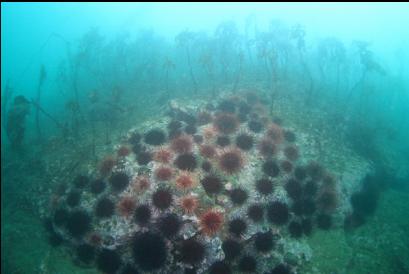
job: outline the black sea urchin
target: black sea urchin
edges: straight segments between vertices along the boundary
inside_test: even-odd
[[[205,247],[201,242],[194,239],[188,239],[182,241],[179,251],[181,256],[181,261],[184,263],[192,265],[198,264],[204,259],[205,255]]]
[[[268,195],[272,193],[273,191],[273,182],[268,179],[264,178],[256,181],[256,190],[262,195]]]
[[[254,140],[252,136],[244,133],[240,134],[236,137],[236,145],[241,149],[246,151],[250,150],[253,146],[254,142]]]
[[[278,165],[275,161],[271,160],[269,160],[265,162],[262,167],[264,173],[269,176],[271,177],[275,177],[279,175],[280,169]]]
[[[160,268],[165,264],[167,257],[167,249],[166,244],[162,236],[151,232],[144,232],[135,236],[132,247],[134,261],[138,265],[140,269],[147,272],[156,270]]]
[[[78,210],[79,211],[75,211],[70,214],[67,220],[66,227],[69,234],[76,238],[79,238],[86,234],[91,228],[91,219],[89,215],[84,211]]]
[[[106,186],[106,184],[104,180],[102,179],[97,179],[93,181],[92,181],[90,185],[90,189],[91,193],[96,194],[96,195],[99,194],[105,190]]]
[[[329,230],[332,226],[332,217],[330,215],[326,214],[319,214],[316,218],[316,222],[318,227],[321,229],[325,230]]]
[[[222,261],[216,261],[210,266],[209,271],[208,269],[209,274],[231,274],[232,272],[230,267],[226,262]]]
[[[94,260],[95,256],[95,248],[92,246],[88,244],[80,244],[76,249],[76,255],[79,261],[80,261],[83,263],[88,264],[92,262]]]
[[[300,238],[302,236],[303,232],[303,228],[301,224],[302,223],[300,223],[296,221],[291,221],[288,227],[288,228],[290,235],[295,238]]]
[[[161,145],[166,141],[166,136],[164,132],[160,129],[152,129],[146,133],[144,137],[144,140],[147,144],[156,146]]]
[[[273,234],[269,231],[267,232],[259,232],[256,234],[254,239],[254,243],[256,250],[263,253],[268,252],[272,250],[274,246],[274,238]]]
[[[206,175],[201,181],[201,183],[204,189],[208,195],[210,195],[219,194],[223,189],[223,185],[221,179],[215,175]]]
[[[248,256],[244,256],[239,260],[238,267],[238,268],[240,272],[251,273],[255,273],[256,271],[257,266],[257,262],[255,258],[253,256],[247,255]]]
[[[150,207],[147,205],[139,205],[135,208],[134,213],[134,219],[135,221],[138,225],[143,226],[147,224],[150,220],[152,213]]]
[[[80,192],[76,190],[72,190],[67,196],[66,201],[67,205],[71,207],[74,207],[78,205],[80,201],[81,195],[81,193]]]
[[[78,188],[84,188],[89,182],[89,178],[87,176],[83,175],[78,175],[73,181],[74,186]]]
[[[277,202],[272,202],[268,205],[267,210],[267,217],[270,222],[279,225],[281,225],[286,224],[289,218],[289,213],[287,205],[283,203],[276,201]]]
[[[225,259],[229,261],[233,260],[240,255],[240,254],[242,250],[242,245],[237,241],[233,239],[227,239],[223,241],[222,245],[222,249],[225,255]]]
[[[155,207],[161,210],[163,210],[169,208],[173,201],[172,193],[169,190],[165,189],[158,189],[157,191],[152,194],[152,202]]]
[[[245,221],[243,219],[239,218],[235,218],[229,222],[229,232],[235,236],[237,237],[241,237],[246,231],[247,229],[247,225]]]
[[[103,249],[98,255],[96,263],[97,264],[97,268],[104,273],[111,274],[115,273],[120,267],[121,263],[121,259],[120,256],[116,251],[108,249]]]
[[[246,201],[248,199],[248,195],[246,191],[240,188],[235,188],[230,191],[230,198],[233,204],[236,205],[243,205]]]
[[[98,200],[95,207],[95,215],[100,218],[106,218],[111,217],[114,213],[115,209],[115,205],[114,204],[109,198],[105,197]]]
[[[251,120],[248,122],[248,126],[249,130],[255,133],[260,133],[263,129],[263,124],[260,122],[256,120]]]
[[[109,180],[111,185],[112,190],[115,192],[120,192],[122,191],[128,186],[129,182],[129,177],[126,173],[122,172],[116,172],[111,176]]]
[[[274,269],[268,274],[290,274],[292,273],[290,269],[287,265],[284,264],[280,264],[274,267]]]
[[[174,163],[179,169],[187,171],[193,171],[197,166],[197,162],[196,158],[193,154],[189,153],[184,153],[186,154],[182,154],[178,155]]]
[[[151,163],[153,156],[152,158],[152,153],[148,151],[142,151],[137,154],[136,159],[139,165],[147,165],[150,161]]]
[[[303,193],[303,191],[302,184],[297,180],[293,178],[292,178],[286,183],[285,187],[285,191],[286,190],[289,197],[295,200],[300,199]]]
[[[231,142],[229,137],[227,136],[218,136],[216,140],[216,144],[222,147],[226,147],[226,146],[230,145]]]
[[[254,222],[257,223],[262,221],[264,217],[264,207],[260,204],[253,204],[248,207],[247,212],[248,217]]]
[[[170,238],[176,236],[180,230],[182,226],[182,222],[181,220],[176,214],[170,213],[160,218],[158,222],[158,227],[160,231],[165,237]]]
[[[69,211],[63,208],[58,208],[54,213],[53,221],[56,226],[61,226],[65,224],[69,215]]]

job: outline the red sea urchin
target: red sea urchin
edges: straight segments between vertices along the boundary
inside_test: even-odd
[[[241,170],[244,164],[244,161],[242,153],[237,149],[232,149],[224,151],[220,156],[219,159],[219,165],[220,169],[224,171],[225,173],[230,174],[236,173]]]
[[[172,140],[170,145],[171,149],[177,153],[184,154],[182,153],[187,153],[191,151],[193,146],[193,140],[191,136],[184,134],[183,134]]]
[[[159,166],[155,171],[155,178],[159,181],[168,181],[172,178],[173,172],[172,168],[165,166]]]
[[[99,169],[100,174],[105,177],[106,176],[110,174],[112,170],[116,163],[116,162],[115,158],[111,156],[107,156],[101,161]]]
[[[283,132],[282,128],[278,125],[272,122],[267,130],[266,135],[272,139],[275,143],[282,143],[282,142],[284,138]]]
[[[148,177],[140,175],[141,176],[138,176],[134,179],[132,187],[137,192],[143,192],[149,188],[151,184],[150,180]]]
[[[179,201],[180,206],[186,214],[192,214],[197,208],[199,203],[197,198],[193,196],[189,195],[187,196],[181,197]]]
[[[218,232],[221,228],[223,224],[224,220],[223,215],[222,213],[213,209],[210,209],[201,215],[200,220],[200,226],[204,234],[208,236],[212,236]]]
[[[168,149],[162,148],[161,148],[155,152],[154,155],[154,160],[161,163],[169,163],[173,157],[172,152],[171,153]]]
[[[128,156],[131,152],[131,150],[128,146],[124,145],[122,145],[122,147],[121,145],[117,151],[117,155],[120,157],[124,157]]]
[[[121,216],[128,217],[132,215],[136,207],[136,205],[135,200],[131,197],[123,197],[119,202],[117,206],[117,209]]]
[[[177,177],[176,182],[176,186],[180,189],[185,190],[191,188],[197,184],[196,180],[193,175],[186,172],[184,173],[182,173]]]
[[[218,155],[217,154],[216,148],[212,145],[205,144],[200,146],[200,154],[205,158],[213,158]]]
[[[214,121],[214,125],[216,129],[220,132],[224,134],[229,134],[233,133],[237,130],[239,126],[239,122],[236,116],[232,114],[222,113],[217,115]]]

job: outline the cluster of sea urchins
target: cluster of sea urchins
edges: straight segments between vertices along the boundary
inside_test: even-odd
[[[66,241],[73,247],[76,261],[83,265],[95,265],[102,273],[143,273],[147,272],[174,273],[290,273],[294,271],[281,257],[274,260],[264,255],[277,249],[278,239],[282,237],[298,238],[310,235],[315,227],[326,230],[332,226],[331,213],[337,208],[337,197],[335,179],[316,162],[302,164],[295,134],[269,118],[257,95],[252,93],[239,97],[227,97],[214,106],[210,104],[194,113],[174,110],[166,127],[156,127],[143,132],[131,131],[127,143],[120,147],[115,155],[104,158],[93,176],[80,175],[73,180],[73,184],[65,188],[59,188],[54,197],[52,214],[47,222],[51,242],[57,244]],[[241,183],[240,176],[252,180]]]

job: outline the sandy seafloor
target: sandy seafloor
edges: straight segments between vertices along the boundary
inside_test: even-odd
[[[2,231],[1,235],[2,245],[2,273],[18,274],[29,273],[99,273],[95,268],[82,268],[75,265],[70,257],[69,249],[63,246],[51,247],[47,242],[47,235],[39,216],[51,191],[53,181],[50,177],[42,178],[41,174],[45,174],[49,169],[61,167],[69,163],[68,159],[75,156],[75,152],[66,147],[58,145],[58,140],[54,140],[56,149],[50,149],[41,156],[49,163],[45,172],[37,171],[27,175],[27,167],[33,167],[33,160],[22,168],[20,175],[15,174],[12,167],[6,170],[2,162]],[[408,273],[409,267],[409,201],[409,193],[404,190],[389,189],[382,193],[376,214],[369,218],[366,224],[351,232],[346,232],[340,227],[326,231],[316,229],[311,236],[296,240],[310,249],[311,260],[305,262],[298,273]],[[297,143],[300,147],[302,155],[308,158],[316,159],[340,178],[340,186],[342,193],[349,194],[359,188],[359,181],[370,169],[370,163],[355,153],[337,136],[336,132],[331,132],[331,127],[326,128],[325,117],[312,111],[305,113],[291,111],[295,106],[284,103],[276,102],[273,115],[282,119],[285,127],[293,129],[297,136]],[[109,144],[105,145],[98,154],[103,155],[117,144],[120,136]],[[195,105],[197,101],[189,102],[182,101],[181,105]],[[89,161],[80,164],[84,169],[92,165]],[[145,126],[156,121],[157,117],[144,122]],[[339,210],[349,210],[347,205],[346,207]],[[138,128],[139,122],[133,125]],[[13,187],[7,186],[14,183]],[[123,131],[117,135],[123,135]]]

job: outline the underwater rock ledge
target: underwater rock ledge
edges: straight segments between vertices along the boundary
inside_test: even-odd
[[[101,160],[99,165],[91,168],[87,174],[78,174],[64,192],[59,194],[48,216],[48,230],[57,242],[68,246],[74,251],[73,259],[84,267],[95,267],[103,273],[134,273],[143,272],[166,273],[297,273],[304,263],[314,259],[310,248],[304,238],[309,237],[317,229],[325,231],[342,227],[346,216],[351,212],[350,196],[359,189],[359,183],[370,167],[357,159],[338,159],[349,163],[340,175],[326,168],[318,159],[313,159],[308,135],[288,126],[276,117],[270,117],[270,111],[256,93],[249,92],[238,95],[224,95],[212,101],[197,101],[189,103],[172,100],[169,104],[166,117],[144,123],[130,130],[123,142],[116,146],[116,156],[109,155]]]

